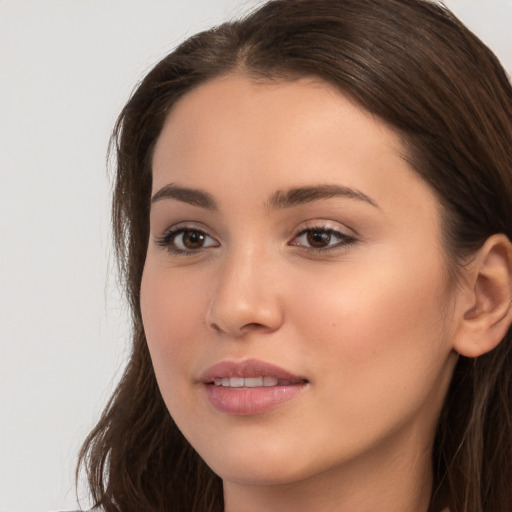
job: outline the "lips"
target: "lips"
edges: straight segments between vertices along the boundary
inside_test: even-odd
[[[290,384],[297,384],[308,380],[293,374],[284,369],[269,363],[253,359],[247,359],[242,361],[224,361],[211,367],[201,376],[200,380],[206,384],[215,384],[215,379],[234,378],[247,378],[270,377],[277,379],[279,381],[286,381]]]
[[[303,377],[294,374],[280,367],[261,361],[253,359],[239,361],[224,361],[209,368],[200,378],[210,403],[220,412],[230,415],[245,415],[262,414],[294,398],[307,387],[308,380]]]

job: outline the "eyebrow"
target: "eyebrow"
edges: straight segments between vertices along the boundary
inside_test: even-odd
[[[272,195],[266,205],[272,209],[278,209],[287,208],[319,200],[337,197],[342,197],[359,200],[367,203],[377,208],[380,208],[375,201],[361,191],[348,187],[339,185],[325,184],[327,185],[307,186],[295,188],[285,191],[278,191]]]
[[[270,209],[284,209],[319,200],[337,197],[342,197],[359,200],[367,203],[377,208],[379,208],[376,202],[361,191],[346,186],[327,184],[328,185],[307,186],[294,188],[284,191],[278,191],[273,194],[265,204]],[[215,211],[219,210],[217,202],[212,195],[205,191],[200,189],[195,189],[178,186],[174,184],[168,184],[161,188],[152,196],[151,203],[154,204],[160,201],[170,199],[175,200],[210,210]]]
[[[172,199],[192,205],[214,211],[219,209],[217,203],[211,194],[202,190],[183,187],[178,186],[174,184],[168,184],[157,191],[152,197],[151,204],[153,204],[166,199]]]

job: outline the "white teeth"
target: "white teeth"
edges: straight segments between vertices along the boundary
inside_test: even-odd
[[[266,386],[276,386],[278,383],[278,379],[274,377],[266,376],[264,377],[263,378],[263,385]]]
[[[263,384],[263,377],[257,377],[253,378],[245,378],[245,387],[261,387]]]
[[[258,377],[234,377],[214,378],[214,385],[219,386],[236,388],[245,387],[253,388],[256,387],[268,387],[280,385],[290,385],[291,381],[284,380],[280,381],[275,377],[267,376],[262,376]]]

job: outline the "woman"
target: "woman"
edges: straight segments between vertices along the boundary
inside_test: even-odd
[[[119,117],[113,139],[117,168],[113,215],[116,245],[133,315],[133,351],[127,370],[105,413],[85,443],[81,455],[96,503],[106,511],[207,511],[246,512],[259,510],[492,512],[512,510],[511,430],[512,212],[512,88],[494,55],[444,8],[423,0],[276,0],[266,4],[246,18],[194,36],[161,61],[141,83]]]

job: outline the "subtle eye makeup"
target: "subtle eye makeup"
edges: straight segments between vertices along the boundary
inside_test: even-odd
[[[335,250],[347,246],[355,244],[357,240],[354,236],[348,235],[338,230],[331,227],[323,226],[322,225],[309,227],[303,229],[290,241],[288,245],[298,247],[309,252],[323,252]]]
[[[209,249],[216,248],[221,246],[220,242],[210,235],[204,230],[191,225],[179,225],[170,227],[161,237],[156,238],[155,243],[157,246],[165,248],[172,254],[177,255],[193,255]],[[338,250],[356,243],[357,239],[353,235],[349,235],[339,230],[327,225],[314,225],[301,229],[287,244],[288,246],[295,247],[311,253],[324,253],[329,251]]]
[[[204,231],[193,226],[173,226],[166,231],[163,235],[155,240],[156,245],[167,249],[171,254],[180,255],[187,255],[196,254],[202,250],[214,247],[219,247],[220,243]]]

